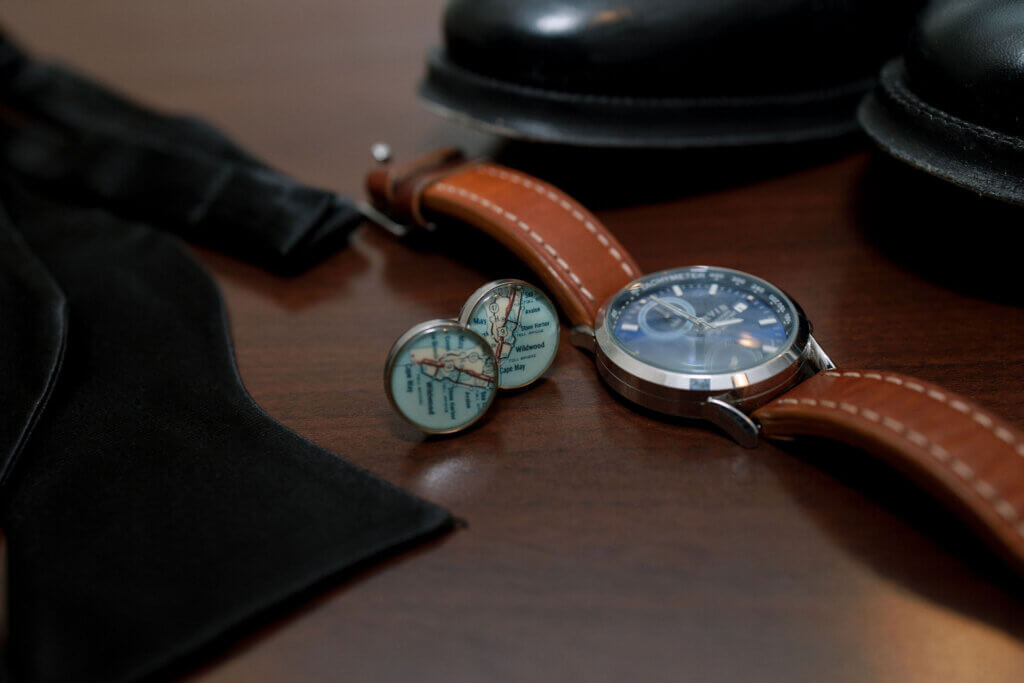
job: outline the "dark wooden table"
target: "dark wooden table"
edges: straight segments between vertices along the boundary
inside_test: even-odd
[[[413,322],[455,313],[467,295],[485,280],[523,273],[520,265],[477,242],[463,243],[448,234],[417,250],[365,225],[346,249],[298,278],[282,278],[211,252],[197,251],[226,292],[243,379],[258,402],[283,423],[336,453],[456,513],[469,526],[365,572],[247,640],[191,676],[196,681],[919,681],[1024,681],[1024,589],[956,520],[914,486],[855,450],[818,442],[744,450],[714,431],[639,415],[603,388],[588,357],[564,343],[546,381],[532,390],[500,399],[487,422],[459,438],[426,440],[391,413],[379,380],[387,347]],[[820,150],[767,150],[751,154],[592,154],[514,146],[495,149],[491,140],[434,117],[412,96],[426,47],[437,41],[441,0],[178,2],[4,2],[0,19],[32,49],[70,62],[155,106],[198,113],[226,129],[259,155],[308,182],[359,195],[370,143],[384,138],[404,157],[452,142],[484,150],[566,185],[598,212],[647,270],[697,263],[727,265],[756,273],[782,286],[805,307],[821,345],[842,365],[906,371],[961,391],[1024,427],[1024,323],[1019,258],[1007,248],[1018,235],[1022,214],[988,206],[875,159],[862,139]]]

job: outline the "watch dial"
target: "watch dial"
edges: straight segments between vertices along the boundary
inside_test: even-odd
[[[438,433],[458,431],[475,422],[491,405],[496,389],[496,367],[492,350],[479,335],[453,321],[446,325],[426,330],[411,337],[393,355],[386,380],[393,404],[408,421],[424,431]]]
[[[499,369],[499,387],[505,389],[523,387],[537,380],[549,367],[557,351],[559,339],[559,323],[557,311],[547,296],[526,283],[518,281],[506,281],[496,285],[481,296],[462,322],[485,338],[494,350]]]
[[[619,293],[608,307],[604,322],[616,344],[642,362],[673,372],[703,375],[737,372],[755,367],[779,355],[793,343],[799,325],[795,307],[781,291],[764,280],[733,270],[702,266],[697,266],[655,273],[637,281]]]

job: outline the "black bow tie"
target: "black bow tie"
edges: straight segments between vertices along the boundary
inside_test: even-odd
[[[150,225],[284,273],[298,272],[335,251],[364,218],[351,201],[332,192],[303,185],[262,163],[209,125],[194,117],[165,115],[148,110],[62,67],[32,59],[0,33],[0,163],[63,197],[74,197],[87,204],[100,204],[118,215],[141,219]]]
[[[147,112],[65,72],[25,60],[0,41],[0,102],[7,106],[0,153],[8,161],[0,176],[0,411],[0,516],[7,539],[9,612],[8,659],[16,681],[114,681],[139,679],[195,655],[363,563],[450,527],[449,515],[302,439],[267,416],[249,399],[235,367],[223,304],[214,283],[173,238],[150,227],[203,236],[205,240],[279,265],[301,261],[348,228],[350,206],[333,194],[301,186],[253,160],[215,132],[194,120],[170,119]]]

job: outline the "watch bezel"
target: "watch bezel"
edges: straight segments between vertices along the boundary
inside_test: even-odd
[[[469,422],[447,429],[436,429],[427,427],[415,422],[404,413],[397,403],[392,392],[391,379],[395,364],[404,349],[417,337],[450,328],[457,329],[477,338],[485,349],[491,350],[490,344],[478,333],[454,318],[439,318],[426,321],[413,326],[400,336],[394,343],[388,353],[383,376],[386,395],[393,409],[404,421],[422,432],[432,435],[452,434],[468,429],[486,415],[492,407],[499,388],[497,376],[494,381],[492,390],[486,404],[481,412]],[[497,363],[495,360],[495,375],[497,375]],[[493,361],[493,351],[490,355]]]
[[[660,412],[686,417],[703,417],[703,408],[708,398],[719,398],[748,412],[801,380],[802,369],[810,357],[811,326],[799,304],[779,287],[755,275],[734,269],[716,266],[699,265],[667,269],[637,278],[610,297],[598,310],[594,327],[595,350],[598,370],[607,383],[620,394],[643,406]],[[622,292],[633,287],[640,281],[666,275],[675,271],[695,268],[712,269],[765,282],[781,293],[796,312],[796,332],[789,344],[771,359],[753,367],[739,372],[704,374],[675,372],[649,364],[632,356],[615,341],[605,322],[608,308]]]

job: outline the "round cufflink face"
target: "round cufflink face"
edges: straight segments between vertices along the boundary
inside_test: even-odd
[[[433,434],[451,433],[466,429],[484,415],[493,402],[497,387],[497,369],[492,349],[482,336],[454,320],[439,319],[419,324],[409,330],[396,341],[388,355],[384,379],[386,392],[392,404],[405,420],[422,431]]]
[[[557,351],[560,335],[560,328],[557,310],[547,295],[522,280],[498,280],[483,286],[472,295],[460,313],[459,322],[476,332],[485,339],[493,350],[498,366],[498,386],[504,390],[524,387],[539,379],[550,366]]]

